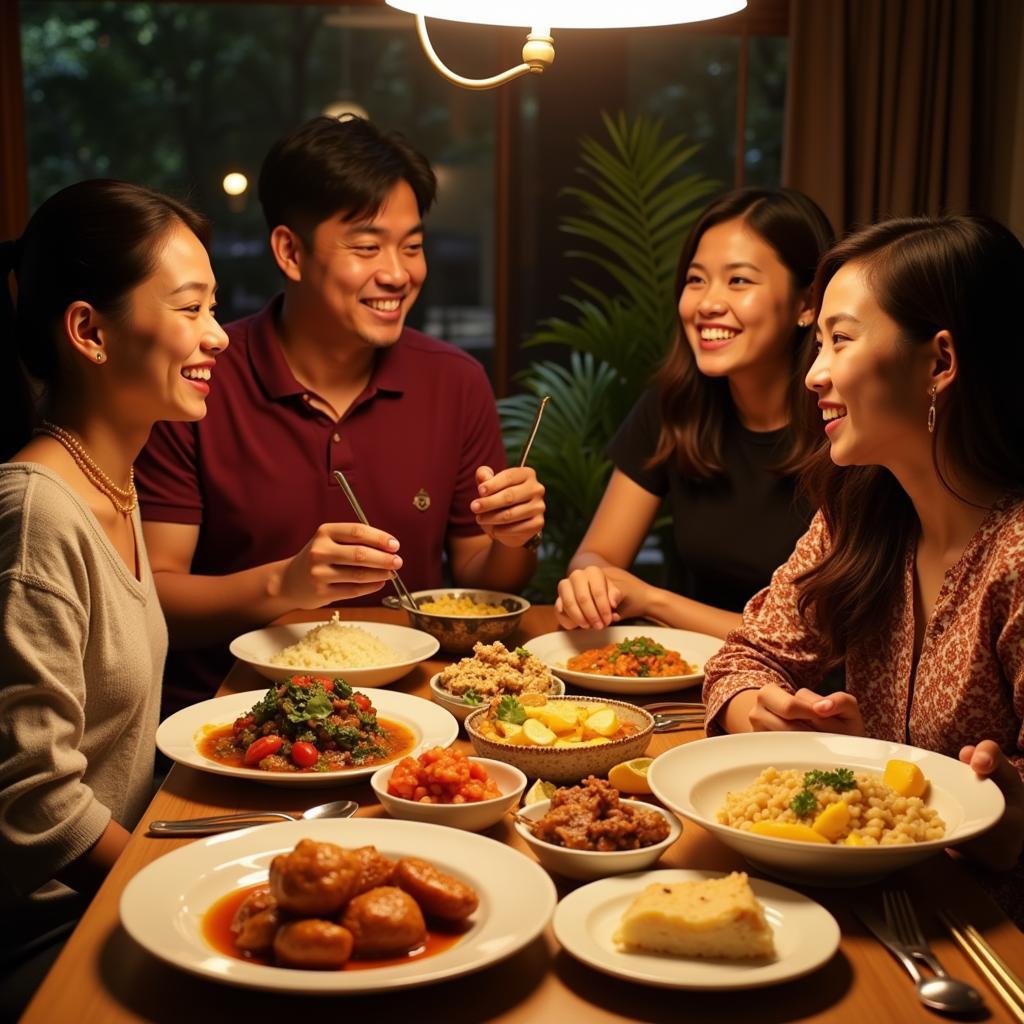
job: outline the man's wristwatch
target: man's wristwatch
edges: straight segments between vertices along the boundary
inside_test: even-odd
[[[528,551],[535,551],[541,544],[543,537],[543,531],[538,531],[521,546]]]

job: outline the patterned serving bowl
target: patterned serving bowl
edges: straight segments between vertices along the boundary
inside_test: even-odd
[[[654,727],[654,718],[645,710],[624,701],[566,696],[548,698],[550,703],[565,702],[597,704],[613,707],[620,721],[631,723],[638,727],[638,732],[629,736],[599,744],[554,747],[518,744],[490,739],[478,729],[490,710],[485,706],[474,711],[464,720],[464,727],[477,754],[512,764],[530,777],[561,783],[578,781],[588,775],[603,776],[616,764],[642,755],[649,743]]]

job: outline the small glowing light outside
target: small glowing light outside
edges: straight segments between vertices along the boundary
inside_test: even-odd
[[[247,177],[243,174],[239,172],[230,172],[223,178],[222,185],[224,192],[229,196],[240,196],[246,192],[249,184]]]
[[[478,0],[386,0],[388,5],[415,15],[418,34],[425,53],[437,70],[450,81],[467,89],[486,89],[498,86],[528,73],[540,74],[554,61],[554,44],[550,34],[553,28],[610,29],[661,26],[713,19],[745,9],[747,0],[632,0],[617,4],[611,0]],[[523,64],[485,80],[463,78],[446,67],[437,55],[429,39],[425,21],[426,17],[485,25],[524,27],[531,29],[523,48]]]

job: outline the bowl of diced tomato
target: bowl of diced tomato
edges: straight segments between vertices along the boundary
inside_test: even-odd
[[[381,804],[392,817],[437,824],[478,832],[495,824],[517,805],[526,787],[527,778],[518,768],[499,761],[467,755],[451,748],[434,747],[415,757],[407,757],[396,763],[383,766],[371,776],[370,783]]]

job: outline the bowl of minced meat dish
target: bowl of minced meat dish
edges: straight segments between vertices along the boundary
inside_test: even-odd
[[[508,649],[502,642],[496,641],[490,644],[476,643],[471,657],[465,657],[431,678],[430,685],[432,698],[462,722],[471,711],[495,698],[508,695],[515,696],[530,693],[556,696],[565,693],[564,683],[550,672],[540,660],[523,648]]]

